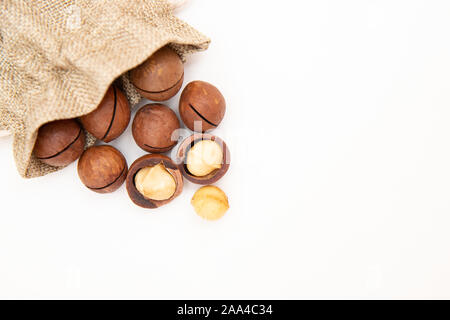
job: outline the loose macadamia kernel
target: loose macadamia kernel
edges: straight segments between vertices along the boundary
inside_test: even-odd
[[[146,167],[139,170],[135,177],[135,184],[138,191],[147,198],[155,200],[165,200],[170,198],[175,192],[176,188],[176,184],[175,180],[171,174],[167,171],[162,163],[160,163],[152,167]]]
[[[115,86],[111,86],[107,91],[104,97],[97,108],[90,113],[79,118],[84,128],[96,138],[105,142],[109,142],[115,139],[121,135],[127,127],[130,120],[130,107],[127,99],[120,89],[116,88]]]
[[[180,116],[185,125],[190,129],[197,132],[204,132],[216,128],[220,123],[224,117],[226,106],[225,99],[219,90],[211,84],[203,81],[192,81],[184,89],[181,95],[179,103],[179,110]]]
[[[37,137],[34,148],[34,154],[40,161],[53,166],[64,166],[69,164],[79,158],[83,151],[85,143],[85,134],[81,127],[75,119],[68,119],[66,120],[60,120],[51,122],[44,125],[39,128]]]
[[[221,168],[223,159],[223,154],[221,146],[217,142],[210,140],[200,140],[188,151],[186,163],[188,169],[190,173],[196,176],[205,176],[217,169]]]
[[[196,212],[199,216],[208,220],[216,220],[222,217],[226,212],[229,208],[228,199],[225,193],[219,188],[215,186],[210,185],[199,188],[195,193],[191,200],[191,204],[192,204]]]
[[[174,96],[180,89],[182,85],[184,76],[184,68],[181,59],[176,52],[168,47],[163,47],[157,51],[148,59],[140,65],[131,71],[131,81],[141,95],[148,99],[155,101],[164,101]]]
[[[134,118],[132,126],[132,132],[134,140],[139,147],[148,152],[157,153],[167,152],[176,145],[178,137],[178,130],[180,127],[180,123],[174,111],[162,104],[158,104],[148,104],[139,109]]]

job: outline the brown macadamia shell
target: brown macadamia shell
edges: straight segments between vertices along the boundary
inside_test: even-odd
[[[177,151],[176,158],[175,160],[180,170],[186,179],[194,183],[204,185],[208,185],[214,183],[220,179],[225,175],[229,168],[230,164],[230,152],[226,144],[223,140],[216,136],[209,134],[195,133],[182,141]],[[186,162],[186,158],[189,151],[197,142],[203,140],[211,140],[217,142],[221,146],[222,150],[222,166],[219,168],[204,176],[196,176],[190,173],[187,167]]]
[[[39,128],[37,137],[34,148],[34,155],[41,161],[49,165],[56,166],[65,166],[71,163],[80,157],[84,149],[85,141],[85,134],[78,122],[73,119],[69,119],[65,120],[59,120],[48,123]]]
[[[211,84],[203,81],[192,81],[184,89],[181,95],[179,103],[179,111],[181,119],[190,130],[198,132],[204,132],[216,128],[220,123],[225,115],[226,105],[225,99],[219,90]]]
[[[109,142],[120,136],[126,129],[130,120],[130,108],[129,103],[126,97],[122,92],[122,91],[114,86],[111,86],[107,91],[104,97],[97,108],[92,112],[79,118],[84,128],[96,138],[105,142]]]
[[[180,123],[174,111],[162,104],[148,104],[138,110],[134,118],[132,125],[132,133],[135,141],[139,147],[148,152],[157,153],[167,152],[176,145],[178,137],[178,130],[180,127]]]
[[[108,145],[92,146],[84,151],[78,162],[78,174],[80,179],[87,188],[98,193],[109,193],[118,189],[124,182],[127,174],[128,168],[125,158],[120,151],[113,147]]]
[[[126,186],[130,199],[137,205],[144,208],[154,209],[170,202],[178,196],[182,192],[183,186],[183,177],[177,165],[169,158],[163,155],[157,154],[149,154],[141,157],[134,161],[129,170],[126,180]],[[176,187],[174,194],[169,199],[163,200],[156,200],[147,198],[137,190],[135,183],[135,177],[139,170],[148,167],[152,167],[161,163],[162,163],[166,170],[171,174],[175,181]]]
[[[180,57],[177,53],[168,47],[163,47],[157,51],[147,60],[132,70],[130,76],[132,84],[134,85],[139,93],[146,98],[155,101],[164,101],[169,99],[175,95],[180,89],[182,85],[184,76],[184,67]]]

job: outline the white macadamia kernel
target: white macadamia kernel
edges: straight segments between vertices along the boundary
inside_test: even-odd
[[[176,187],[176,183],[174,178],[167,170],[161,162],[155,166],[142,168],[137,173],[135,177],[135,185],[138,191],[145,197],[154,200],[164,200],[168,199],[175,193]]]
[[[187,168],[190,173],[195,176],[205,176],[217,169],[222,167],[223,156],[223,152],[221,146],[217,142],[210,140],[202,140],[195,143],[192,148],[188,151],[187,156],[186,162]]]

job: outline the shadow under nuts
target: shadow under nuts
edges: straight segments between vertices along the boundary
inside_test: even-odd
[[[176,160],[184,176],[191,182],[199,184],[210,184],[215,182],[224,176],[228,169],[230,164],[230,153],[224,141],[214,135],[197,133],[192,135],[184,140],[177,151]]]
[[[139,109],[135,116],[132,126],[132,133],[135,141],[139,147],[148,152],[157,153],[167,152],[176,145],[178,137],[178,129],[180,128],[180,124],[175,112],[168,107],[162,104],[148,104]]]
[[[85,186],[93,191],[100,193],[109,193],[118,189],[123,183],[125,181],[128,169],[126,161],[122,153],[113,147],[106,145],[89,147],[82,155],[78,163],[78,173],[81,180]]]
[[[181,95],[179,105],[179,110],[180,116],[185,125],[190,129],[197,132],[204,132],[216,128],[220,123],[224,117],[226,106],[225,99],[218,89],[213,85],[203,81],[192,81],[184,89]]]
[[[40,127],[34,149],[34,154],[40,161],[53,166],[64,166],[69,164],[79,158],[83,151],[85,143],[85,135],[81,127],[76,120],[72,119],[60,120],[48,123]]]
[[[184,67],[180,57],[179,57],[177,53],[168,47],[163,47],[154,53],[151,57],[131,71],[130,79],[132,83],[140,94],[146,98],[155,101],[164,101],[174,96],[180,89],[182,85],[184,76]]]
[[[181,193],[183,186],[183,180],[182,175],[174,162],[169,158],[163,155],[151,154],[138,158],[130,167],[126,182],[127,190],[131,200],[137,205],[146,208],[156,208],[166,204],[174,199]]]
[[[109,142],[120,136],[126,129],[130,120],[130,108],[129,103],[122,91],[114,86],[111,86],[107,91],[104,97],[97,108],[92,112],[79,118],[84,128],[96,138],[105,142]]]

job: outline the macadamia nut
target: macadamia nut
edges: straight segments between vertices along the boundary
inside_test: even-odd
[[[125,158],[120,151],[113,147],[108,145],[101,145],[97,146],[92,146],[84,151],[78,162],[78,174],[81,180],[86,187],[95,192],[102,193],[108,193],[113,192],[119,188],[124,182],[126,178],[128,170],[128,166]]]
[[[226,212],[229,208],[228,199],[225,193],[219,188],[215,186],[210,185],[208,186],[204,186],[197,190],[192,199],[191,202],[196,212],[199,216],[208,220],[216,220],[222,217]]]
[[[179,111],[181,119],[188,128],[194,131],[203,132],[214,129],[219,125],[225,115],[226,105],[225,99],[219,90],[212,84],[202,81],[191,81],[184,89],[181,95],[179,103]]]
[[[65,166],[78,159],[83,152],[85,143],[85,136],[84,132],[76,120],[72,119],[67,119],[65,120],[59,120],[48,123],[39,128],[34,150],[34,155],[41,161],[49,165],[56,166]]]
[[[130,120],[130,108],[128,100],[121,90],[112,85],[108,90],[97,108],[90,113],[79,118],[84,128],[96,138],[105,142],[109,142],[120,136],[126,129]]]
[[[147,152],[158,153],[166,152],[173,148],[177,144],[178,130],[180,127],[180,123],[174,111],[167,106],[162,104],[147,104],[138,110],[134,118],[132,126],[132,131],[133,137],[138,146]]]
[[[182,85],[184,76],[184,67],[181,58],[175,51],[168,47],[163,47],[154,53],[151,57],[130,72],[131,81],[141,95],[148,99],[155,101],[164,101],[174,96],[180,89]]]
[[[168,199],[175,193],[176,187],[176,183],[174,178],[166,169],[162,163],[160,163],[152,167],[147,167],[140,169],[137,173],[135,177],[135,185],[138,191],[144,196],[150,199],[155,200],[164,200]]]
[[[186,162],[187,167],[190,173],[196,176],[205,176],[217,169],[222,168],[223,152],[221,146],[217,142],[210,140],[202,140],[195,143],[193,147],[188,151]]]

